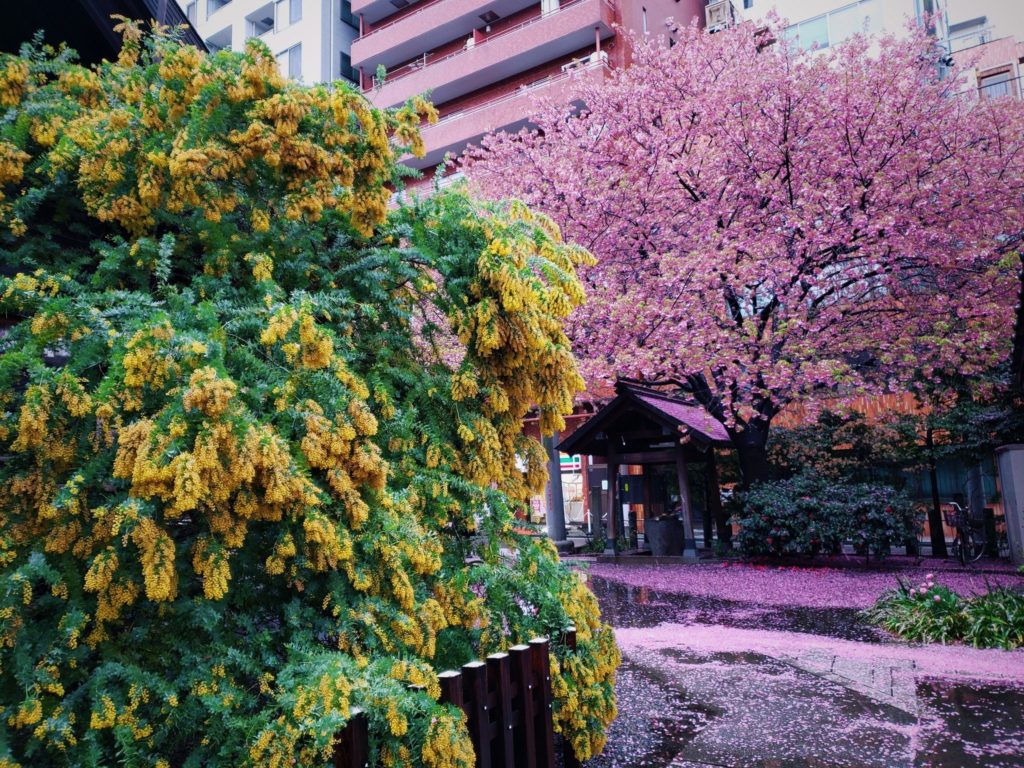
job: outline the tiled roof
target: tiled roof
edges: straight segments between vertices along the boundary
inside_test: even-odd
[[[672,399],[640,394],[636,394],[637,398],[670,418],[683,424],[715,441],[729,441],[729,436],[722,424],[709,415],[707,411],[698,406],[686,404]]]

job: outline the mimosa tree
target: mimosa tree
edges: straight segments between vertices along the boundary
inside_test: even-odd
[[[563,242],[555,225],[521,206],[484,206],[456,193],[387,213],[396,155],[422,149],[416,126],[433,109],[421,101],[384,113],[346,86],[305,88],[282,80],[270,50],[251,40],[243,53],[200,54],[161,29],[147,35],[127,21],[119,61],[86,69],[68,54],[32,48],[0,60],[0,309],[5,319],[0,364],[0,765],[270,766],[327,764],[334,735],[356,705],[369,713],[375,760],[386,766],[469,766],[473,760],[461,712],[438,704],[437,672],[575,622],[580,632],[578,651],[559,649],[554,669],[555,721],[584,757],[600,749],[614,706],[612,683],[618,652],[587,588],[559,565],[551,547],[514,536],[512,511],[544,482],[544,453],[520,431],[526,410],[537,407],[545,430],[556,429],[581,384],[561,321],[583,298],[575,270],[588,254]]]

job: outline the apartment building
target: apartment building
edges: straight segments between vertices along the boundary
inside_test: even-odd
[[[422,129],[427,152],[423,159],[406,158],[407,164],[423,169],[435,167],[447,154],[458,155],[468,145],[497,130],[516,130],[525,125],[539,98],[567,99],[571,77],[602,81],[612,69],[627,64],[628,52],[617,30],[621,28],[650,33],[664,33],[667,18],[687,22],[694,17],[704,20],[706,0],[418,0],[352,0],[352,12],[359,18],[360,34],[352,46],[352,63],[359,71],[359,83],[369,99],[382,108],[399,105],[412,96],[429,91],[441,117],[438,123]]]
[[[815,47],[821,49],[837,44],[854,34],[865,31],[871,34],[888,33],[898,34],[905,29],[908,19],[920,20],[927,16],[935,16],[937,37],[945,37],[944,20],[944,0],[742,0],[744,12],[749,18],[764,19],[772,12],[789,23],[785,33],[805,48]]]
[[[1022,78],[1024,74],[1024,42],[1011,35],[1000,35],[987,16],[979,16],[950,25],[950,50],[956,60],[963,66],[968,67],[967,86],[977,88],[981,98],[1023,97]]]
[[[349,0],[177,0],[180,6],[211,52],[225,49],[242,50],[247,39],[256,38],[263,40],[277,57],[283,74],[307,84],[345,79],[355,82],[359,76],[350,63],[351,48],[358,31],[358,23],[352,12]]]

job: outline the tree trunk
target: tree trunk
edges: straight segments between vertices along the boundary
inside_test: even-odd
[[[926,431],[926,443],[929,453],[928,463],[932,497],[932,505],[928,512],[932,556],[946,558],[947,554],[937,476],[937,465],[934,450],[934,445],[932,429],[928,427]]]
[[[733,436],[733,442],[736,449],[743,480],[742,487],[748,490],[754,483],[768,481],[771,475],[767,449],[768,425],[759,423],[748,423],[744,429]]]
[[[712,514],[717,530],[717,540],[724,546],[731,544],[731,527],[728,523],[728,519],[721,500],[721,491],[718,478],[717,465],[714,448],[709,448],[706,468],[706,489],[707,505]]]

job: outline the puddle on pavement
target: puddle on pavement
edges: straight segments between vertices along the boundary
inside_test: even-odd
[[[745,602],[675,593],[663,593],[644,587],[635,587],[592,576],[588,582],[599,600],[604,618],[614,626],[624,628],[652,627],[666,622],[684,624],[693,623],[716,624],[738,628],[808,633],[855,641],[884,642],[888,639],[884,632],[865,623],[856,608],[821,608],[760,606]]]
[[[918,717],[801,670],[784,661],[753,653],[700,653],[684,648],[662,649],[625,660],[617,683],[620,717],[611,727],[605,754],[587,763],[587,768],[666,768],[681,756],[693,761],[682,765],[718,765],[748,768],[862,768],[867,765],[889,768],[1024,768],[1024,687],[949,680],[922,680],[917,687]],[[741,602],[668,593],[592,578],[591,585],[600,601],[604,618],[616,627],[652,627],[665,622],[718,624],[746,629],[801,632],[869,643],[892,642],[890,638],[862,621],[857,610],[765,607]]]
[[[915,763],[915,768],[1022,768],[1024,764],[1024,687],[1002,686],[940,680],[927,680],[918,685],[918,698],[923,708],[920,748]]]
[[[617,684],[619,716],[609,729],[607,745],[602,755],[586,763],[586,768],[667,768],[691,740],[706,727],[720,712],[690,700],[671,688],[657,670],[635,665],[625,659],[619,670]]]

